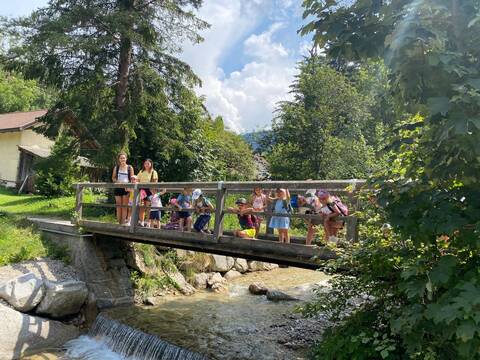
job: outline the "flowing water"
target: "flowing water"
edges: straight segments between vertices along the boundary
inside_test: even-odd
[[[295,268],[281,268],[272,271],[250,273],[229,282],[229,292],[220,294],[204,291],[189,297],[175,296],[162,298],[158,306],[152,307],[137,306],[112,309],[99,316],[88,334],[70,342],[65,358],[70,359],[93,360],[99,359],[112,360],[132,359],[198,360],[206,358],[216,360],[245,360],[249,359],[276,360],[305,359],[306,348],[288,346],[291,337],[301,338],[313,336],[308,327],[302,327],[302,320],[291,314],[299,302],[270,302],[263,296],[253,296],[248,293],[248,285],[254,282],[261,282],[269,288],[283,291],[303,301],[310,299],[315,284],[323,282],[328,278],[323,273]],[[46,359],[46,357],[30,358],[31,359]]]

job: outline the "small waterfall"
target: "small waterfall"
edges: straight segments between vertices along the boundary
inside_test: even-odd
[[[174,345],[162,340],[155,336],[147,334],[141,331],[111,319],[100,313],[96,319],[89,332],[88,337],[83,337],[73,340],[66,344],[68,358],[89,360],[90,359],[99,359],[99,351],[103,354],[101,359],[109,357],[105,355],[110,351],[116,353],[118,358],[132,360],[208,360],[205,356]],[[92,346],[90,342],[96,342],[98,346]],[[78,348],[85,348],[83,351]]]

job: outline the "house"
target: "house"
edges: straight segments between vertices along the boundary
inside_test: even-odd
[[[38,125],[38,118],[46,114],[47,110],[39,110],[35,111],[7,113],[8,114],[0,114],[0,183],[10,187],[20,187],[32,170],[33,163],[36,158],[44,158],[49,156],[53,141],[40,134],[36,133],[33,129]]]
[[[33,166],[36,160],[48,157],[54,142],[46,137],[34,131],[35,127],[39,125],[39,118],[47,114],[47,109],[34,111],[0,114],[0,184],[10,187],[15,187],[21,190],[33,191]],[[50,115],[56,117],[78,138],[83,137],[80,144],[82,149],[98,150],[100,146],[77,120],[73,113],[68,110],[53,111]],[[85,156],[78,158],[82,174],[86,176],[92,181],[99,181],[105,171],[92,165]]]

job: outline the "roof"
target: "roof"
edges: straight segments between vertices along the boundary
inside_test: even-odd
[[[50,149],[42,148],[36,145],[29,146],[23,145],[18,145],[19,150],[30,154],[37,157],[43,158],[47,158],[51,154],[51,150]],[[77,159],[80,166],[86,168],[96,168],[96,166],[92,164],[88,158],[79,155]]]
[[[37,156],[41,158],[47,158],[50,154],[51,153],[50,149],[46,148],[42,148],[37,145],[28,146],[26,145],[18,145],[19,149],[31,154],[32,155]]]
[[[36,110],[38,111],[21,112],[17,112],[2,114],[0,114],[0,132],[19,131],[30,128],[36,123],[38,118],[46,114],[48,110]]]

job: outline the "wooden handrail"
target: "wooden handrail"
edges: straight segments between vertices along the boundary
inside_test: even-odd
[[[346,193],[350,200],[367,185],[365,180],[351,180],[326,180],[304,181],[278,181],[220,182],[171,182],[149,183],[81,183],[75,184],[77,193],[76,200],[76,208],[78,221],[82,219],[82,210],[84,206],[91,206],[113,208],[132,208],[132,218],[129,232],[135,232],[139,210],[144,209],[167,211],[178,211],[195,212],[192,208],[182,209],[167,206],[157,207],[142,205],[139,199],[140,189],[166,189],[171,192],[180,191],[185,187],[200,188],[204,193],[215,194],[216,200],[215,215],[214,238],[217,242],[223,235],[224,214],[235,214],[237,213],[225,208],[226,195],[237,193],[243,194],[252,192],[253,188],[260,187],[266,190],[271,190],[280,187],[289,189],[293,195],[310,189],[319,188],[325,189],[333,193]],[[83,192],[84,188],[100,188],[109,189],[118,188],[133,189],[135,200],[133,206],[111,204],[83,203]],[[252,213],[256,215],[269,217],[273,216],[304,219],[305,220],[322,220],[323,216],[319,214],[303,214],[293,213],[281,214],[268,211]],[[347,238],[354,240],[358,238],[357,218],[353,216],[338,216],[337,219],[346,221],[347,227]],[[268,223],[266,232],[269,232]]]

